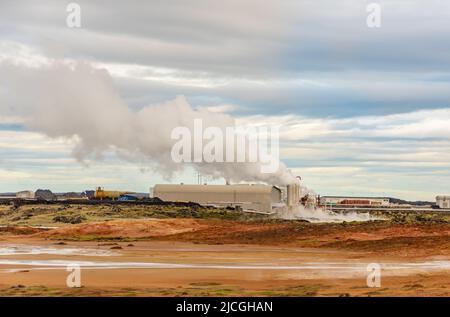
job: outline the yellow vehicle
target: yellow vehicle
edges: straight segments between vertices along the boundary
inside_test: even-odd
[[[99,187],[98,187],[95,192],[95,199],[103,200],[104,199],[109,199],[114,200],[118,199],[121,195],[128,194],[132,194],[131,192],[121,191],[105,191],[103,188]]]

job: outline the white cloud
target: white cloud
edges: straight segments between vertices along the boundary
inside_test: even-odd
[[[195,107],[199,110],[205,110],[210,112],[221,113],[229,113],[234,111],[240,108],[238,105],[230,104],[219,104],[221,105],[209,106],[201,106]]]
[[[437,138],[445,140],[450,140],[450,108],[444,109],[424,110],[392,115],[370,116],[366,116],[346,118],[325,118],[323,119],[292,115],[286,116],[264,116],[262,115],[239,118],[238,123],[244,125],[253,125],[258,124],[278,126],[281,127],[281,134],[282,138],[289,141],[308,140],[319,138],[324,142],[337,140],[365,138],[366,139],[382,138],[405,139],[414,139]]]

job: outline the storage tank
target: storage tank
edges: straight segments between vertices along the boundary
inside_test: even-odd
[[[106,199],[110,199],[114,200],[119,198],[121,196],[127,194],[132,194],[131,192],[121,191],[105,191],[103,188],[99,187],[98,187],[95,192],[95,199],[101,199],[99,200]]]
[[[446,195],[436,196],[436,203],[439,207],[440,208],[447,209],[445,208],[450,208],[450,196]]]
[[[287,185],[287,203],[286,201],[287,206],[297,206],[299,205],[300,197],[300,186],[298,183],[295,183]]]

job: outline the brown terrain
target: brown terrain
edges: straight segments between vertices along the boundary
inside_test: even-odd
[[[322,223],[313,224],[301,221],[264,221],[242,222],[216,219],[212,220],[196,219],[158,219],[134,220],[128,219],[72,225],[54,229],[33,235],[41,238],[80,241],[122,240],[127,241],[145,240],[162,241],[175,241],[210,244],[244,244],[290,246],[309,248],[330,248],[365,252],[377,255],[390,254],[388,255],[407,256],[448,255],[450,248],[450,224],[427,223],[423,224],[397,224],[385,221],[361,222],[336,224]],[[22,229],[16,228],[17,230],[34,232],[38,229]]]
[[[11,296],[224,296],[450,296],[450,223],[444,214],[421,215],[405,214],[400,217],[390,215],[383,221],[336,223],[315,223],[270,219],[242,219],[223,214],[205,219],[190,216],[174,217],[130,218],[112,217],[104,219],[95,213],[95,219],[87,219],[77,224],[60,224],[55,228],[38,228],[26,224],[22,218],[14,224],[0,228],[0,248],[10,247],[19,249],[25,246],[56,249],[50,252],[0,254],[0,295]],[[67,266],[51,267],[57,261],[80,263],[82,270],[82,288],[70,288],[66,286]],[[368,263],[379,263],[381,267],[381,287],[367,287],[367,267]],[[89,254],[89,250],[97,252],[111,252],[106,255]],[[34,213],[32,217],[44,218],[43,213]],[[30,265],[27,261],[42,261]],[[98,263],[108,268],[98,268]],[[10,211],[5,212],[11,218]]]

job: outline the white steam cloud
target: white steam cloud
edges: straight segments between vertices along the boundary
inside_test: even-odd
[[[334,212],[320,208],[306,208],[300,205],[301,206],[296,206],[282,209],[277,213],[277,217],[280,218],[290,220],[306,220],[313,223],[328,223],[333,222],[337,223],[357,221],[367,221],[384,220],[384,218],[371,215],[369,212],[345,212],[340,213]]]
[[[86,63],[71,63],[53,60],[49,63],[35,67],[0,61],[0,115],[20,116],[26,129],[39,132],[53,138],[75,138],[78,142],[73,151],[75,157],[81,161],[87,158],[101,158],[102,154],[109,150],[114,150],[121,158],[151,167],[169,179],[178,171],[183,169],[186,165],[174,163],[170,156],[171,149],[175,141],[171,139],[171,132],[173,128],[181,126],[192,128],[194,119],[201,118],[205,126],[213,126],[222,128],[234,126],[234,119],[229,115],[191,107],[183,96],[159,105],[149,105],[138,111],[132,111],[115,90],[111,77],[106,70],[97,69]],[[281,161],[278,171],[272,174],[264,174],[260,172],[260,163],[192,163],[193,167],[202,174],[218,178],[224,178],[233,182],[254,181],[282,185],[295,182],[295,178]]]

